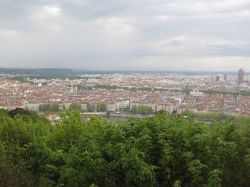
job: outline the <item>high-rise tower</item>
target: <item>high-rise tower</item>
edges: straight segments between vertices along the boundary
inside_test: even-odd
[[[240,84],[244,83],[244,70],[241,68],[238,72],[238,84]]]
[[[227,74],[224,74],[224,81],[227,81]]]

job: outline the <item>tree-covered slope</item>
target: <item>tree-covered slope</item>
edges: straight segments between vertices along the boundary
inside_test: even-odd
[[[87,122],[83,121],[79,113],[72,111],[66,112],[61,115],[61,121],[55,125],[31,112],[16,112],[8,113],[2,110],[0,114],[0,186],[103,186],[172,186],[176,187],[180,186],[195,187],[200,186],[215,187],[223,186],[228,187],[249,186],[250,182],[250,125],[246,119],[241,121],[230,119],[219,123],[208,125],[197,123],[187,118],[166,116],[161,114],[155,117],[144,119],[130,119],[126,121],[111,123],[97,117],[91,119]]]

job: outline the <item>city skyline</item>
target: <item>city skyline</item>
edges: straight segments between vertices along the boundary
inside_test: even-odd
[[[223,76],[224,76],[228,74],[233,74],[238,75],[240,69],[244,69],[244,74],[246,75],[250,74],[250,71],[241,67],[238,67],[238,69],[231,70],[227,71],[219,70],[173,70],[145,70],[141,69],[137,70],[123,70],[119,69],[109,70],[87,69],[81,68],[74,68],[62,67],[64,68],[56,67],[17,67],[1,67],[0,65],[0,74],[5,72],[6,71],[8,72],[5,74],[9,74],[12,75],[16,70],[18,75],[19,73],[23,74],[27,74],[23,72],[30,71],[34,74],[33,70],[34,71],[42,71],[42,73],[48,73],[49,70],[49,74],[53,75],[54,70],[65,71],[63,74],[68,75],[70,75],[70,72],[80,74],[85,74],[89,73],[93,74],[100,73],[104,74],[107,73],[193,73],[191,74],[199,73],[203,74],[204,72],[205,74],[210,73],[215,75],[218,74],[223,74]],[[57,73],[54,74],[55,75],[57,75]]]
[[[181,114],[185,111],[190,110],[196,112],[223,112],[232,115],[250,115],[250,87],[249,76],[245,76],[243,69],[239,69],[238,74],[215,74],[205,73],[201,74],[193,73],[132,73],[123,73],[83,74],[70,75],[60,74],[65,72],[57,70],[53,76],[38,70],[30,70],[31,74],[14,72],[9,72],[9,74],[1,74],[0,68],[0,84],[1,92],[0,107],[9,110],[19,108],[43,112],[52,110],[56,112],[78,106],[84,112],[103,112],[107,111],[112,112],[112,115],[117,115],[115,111],[119,111],[118,115],[134,115],[136,111],[140,113],[135,107],[140,106],[148,108],[151,114],[163,110],[170,114],[177,112]]]
[[[104,3],[100,0],[94,1],[86,0],[82,1],[76,0],[53,1],[43,0],[34,1],[26,0],[21,2],[2,0],[0,4],[0,67],[56,68],[57,67],[109,71],[107,70],[146,71],[220,71],[234,71],[241,67],[246,70],[250,68],[250,4],[249,0],[200,1],[196,0],[184,1],[163,0],[111,1]]]

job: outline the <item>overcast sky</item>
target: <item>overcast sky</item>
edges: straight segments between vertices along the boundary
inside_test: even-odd
[[[189,70],[234,71],[241,67],[250,72],[250,0],[0,0],[0,67],[55,67],[78,68],[92,70]]]

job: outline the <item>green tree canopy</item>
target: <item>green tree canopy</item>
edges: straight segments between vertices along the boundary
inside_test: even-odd
[[[47,120],[29,111],[15,112],[9,113],[1,109],[0,114],[0,186],[105,186],[109,187],[116,186],[168,186],[178,187],[182,186],[193,187],[201,186],[208,187],[224,187],[237,186],[248,187],[250,183],[250,130],[249,121],[244,118],[232,118],[220,121],[216,120],[209,125],[194,121],[190,118],[167,116],[162,113],[154,117],[142,119],[131,118],[125,121],[110,122],[100,117],[91,117],[89,121],[84,121],[79,111],[72,110],[64,111],[60,114],[60,119],[56,124],[52,124]]]

